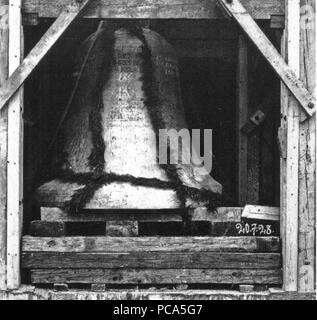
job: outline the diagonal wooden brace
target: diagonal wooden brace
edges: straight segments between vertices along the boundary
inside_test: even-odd
[[[21,64],[0,88],[0,111],[5,106],[10,99],[30,75],[45,56],[67,29],[70,25],[78,16],[91,0],[74,0],[64,8],[56,20],[31,51]]]
[[[260,51],[264,57],[282,81],[298,101],[304,110],[307,116],[312,116],[316,111],[316,102],[315,98],[307,89],[302,81],[298,79],[298,78],[263,32],[254,20],[242,5],[239,0],[217,0],[219,4],[223,7],[228,14],[234,18],[250,39]]]

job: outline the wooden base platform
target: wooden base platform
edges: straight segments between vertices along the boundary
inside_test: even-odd
[[[128,287],[133,286],[204,286],[212,285],[235,286],[243,285],[241,290],[250,290],[250,285],[282,285],[281,250],[279,238],[275,236],[279,221],[267,221],[242,219],[242,208],[219,208],[215,214],[202,207],[191,211],[178,210],[86,210],[76,215],[71,215],[57,208],[41,208],[41,221],[33,221],[30,226],[30,236],[24,236],[22,244],[22,268],[28,271],[30,283],[38,285],[49,285],[59,289],[72,285],[88,286],[96,289],[118,286]]]
[[[95,283],[124,285],[133,284],[150,284],[154,285],[185,284],[259,284],[281,285],[282,280],[280,246],[279,239],[272,237],[137,237],[67,237],[63,238],[31,237],[25,236],[23,242],[22,267],[30,271],[32,284],[76,283],[87,284]]]

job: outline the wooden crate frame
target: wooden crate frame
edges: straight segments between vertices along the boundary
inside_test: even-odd
[[[315,125],[315,99],[312,94],[315,63],[314,58],[310,54],[315,45],[312,35],[314,30],[310,31],[307,38],[299,29],[307,27],[311,20],[301,19],[300,0],[286,0],[284,8],[283,1],[275,0],[230,0],[220,0],[190,2],[184,1],[184,6],[175,6],[172,1],[166,1],[159,11],[154,2],[143,11],[136,6],[122,11],[119,0],[117,10],[109,10],[106,1],[100,0],[93,2],[84,15],[89,18],[165,18],[218,19],[225,16],[216,5],[217,1],[225,8],[227,12],[242,28],[258,48],[283,82],[282,91],[282,128],[280,132],[282,152],[281,163],[281,229],[283,248],[284,290],[289,291],[313,291],[315,284],[315,258],[314,254],[315,230],[309,225],[310,221],[316,219],[316,179],[315,175],[316,163],[314,158],[307,160],[308,155],[316,155],[316,134],[313,129]],[[1,169],[1,190],[7,190],[2,196],[0,204],[0,240],[1,252],[6,254],[1,259],[0,289],[17,289],[20,285],[20,248],[22,217],[22,147],[23,135],[22,131],[23,83],[48,51],[89,2],[89,0],[74,0],[62,1],[66,4],[65,9],[61,9],[61,1],[36,0],[0,0],[0,15],[2,54],[9,56],[8,66],[10,78],[2,83],[0,90],[0,108],[8,107],[8,128],[4,129],[7,121],[1,124],[2,135],[8,135],[8,155],[4,152],[0,153]],[[52,26],[21,64],[20,60],[23,53],[21,8],[27,13],[34,14],[33,18],[42,17],[58,17]],[[288,60],[287,64],[257,26],[253,19],[268,19],[272,16],[286,13],[284,57]],[[304,42],[308,51],[300,52],[300,41]],[[7,71],[5,65],[0,72],[4,75]],[[311,68],[306,68],[305,62],[311,62]],[[312,6],[314,1],[307,0]],[[10,182],[5,178],[10,175]],[[309,143],[302,143],[308,139]]]

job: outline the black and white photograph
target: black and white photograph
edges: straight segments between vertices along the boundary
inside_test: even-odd
[[[275,300],[316,300],[316,148],[316,0],[0,0],[0,300],[39,300],[50,301],[87,300],[102,301],[105,305],[104,315],[134,319],[184,315],[193,318],[211,314],[212,302],[222,300],[270,301]]]

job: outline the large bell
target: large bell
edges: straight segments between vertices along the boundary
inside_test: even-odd
[[[207,173],[197,175],[194,164],[160,165],[157,156],[157,138],[159,129],[179,129],[187,128],[181,99],[178,64],[174,49],[157,33],[148,29],[129,26],[111,30],[102,29],[93,34],[82,44],[77,63],[78,71],[87,57],[88,58],[76,95],[60,136],[57,165],[51,172],[53,178],[44,183],[37,189],[36,196],[41,206],[54,206],[76,211],[82,208],[115,209],[159,209],[178,208],[184,206],[197,206],[212,201],[213,196],[221,194],[222,186]]]

